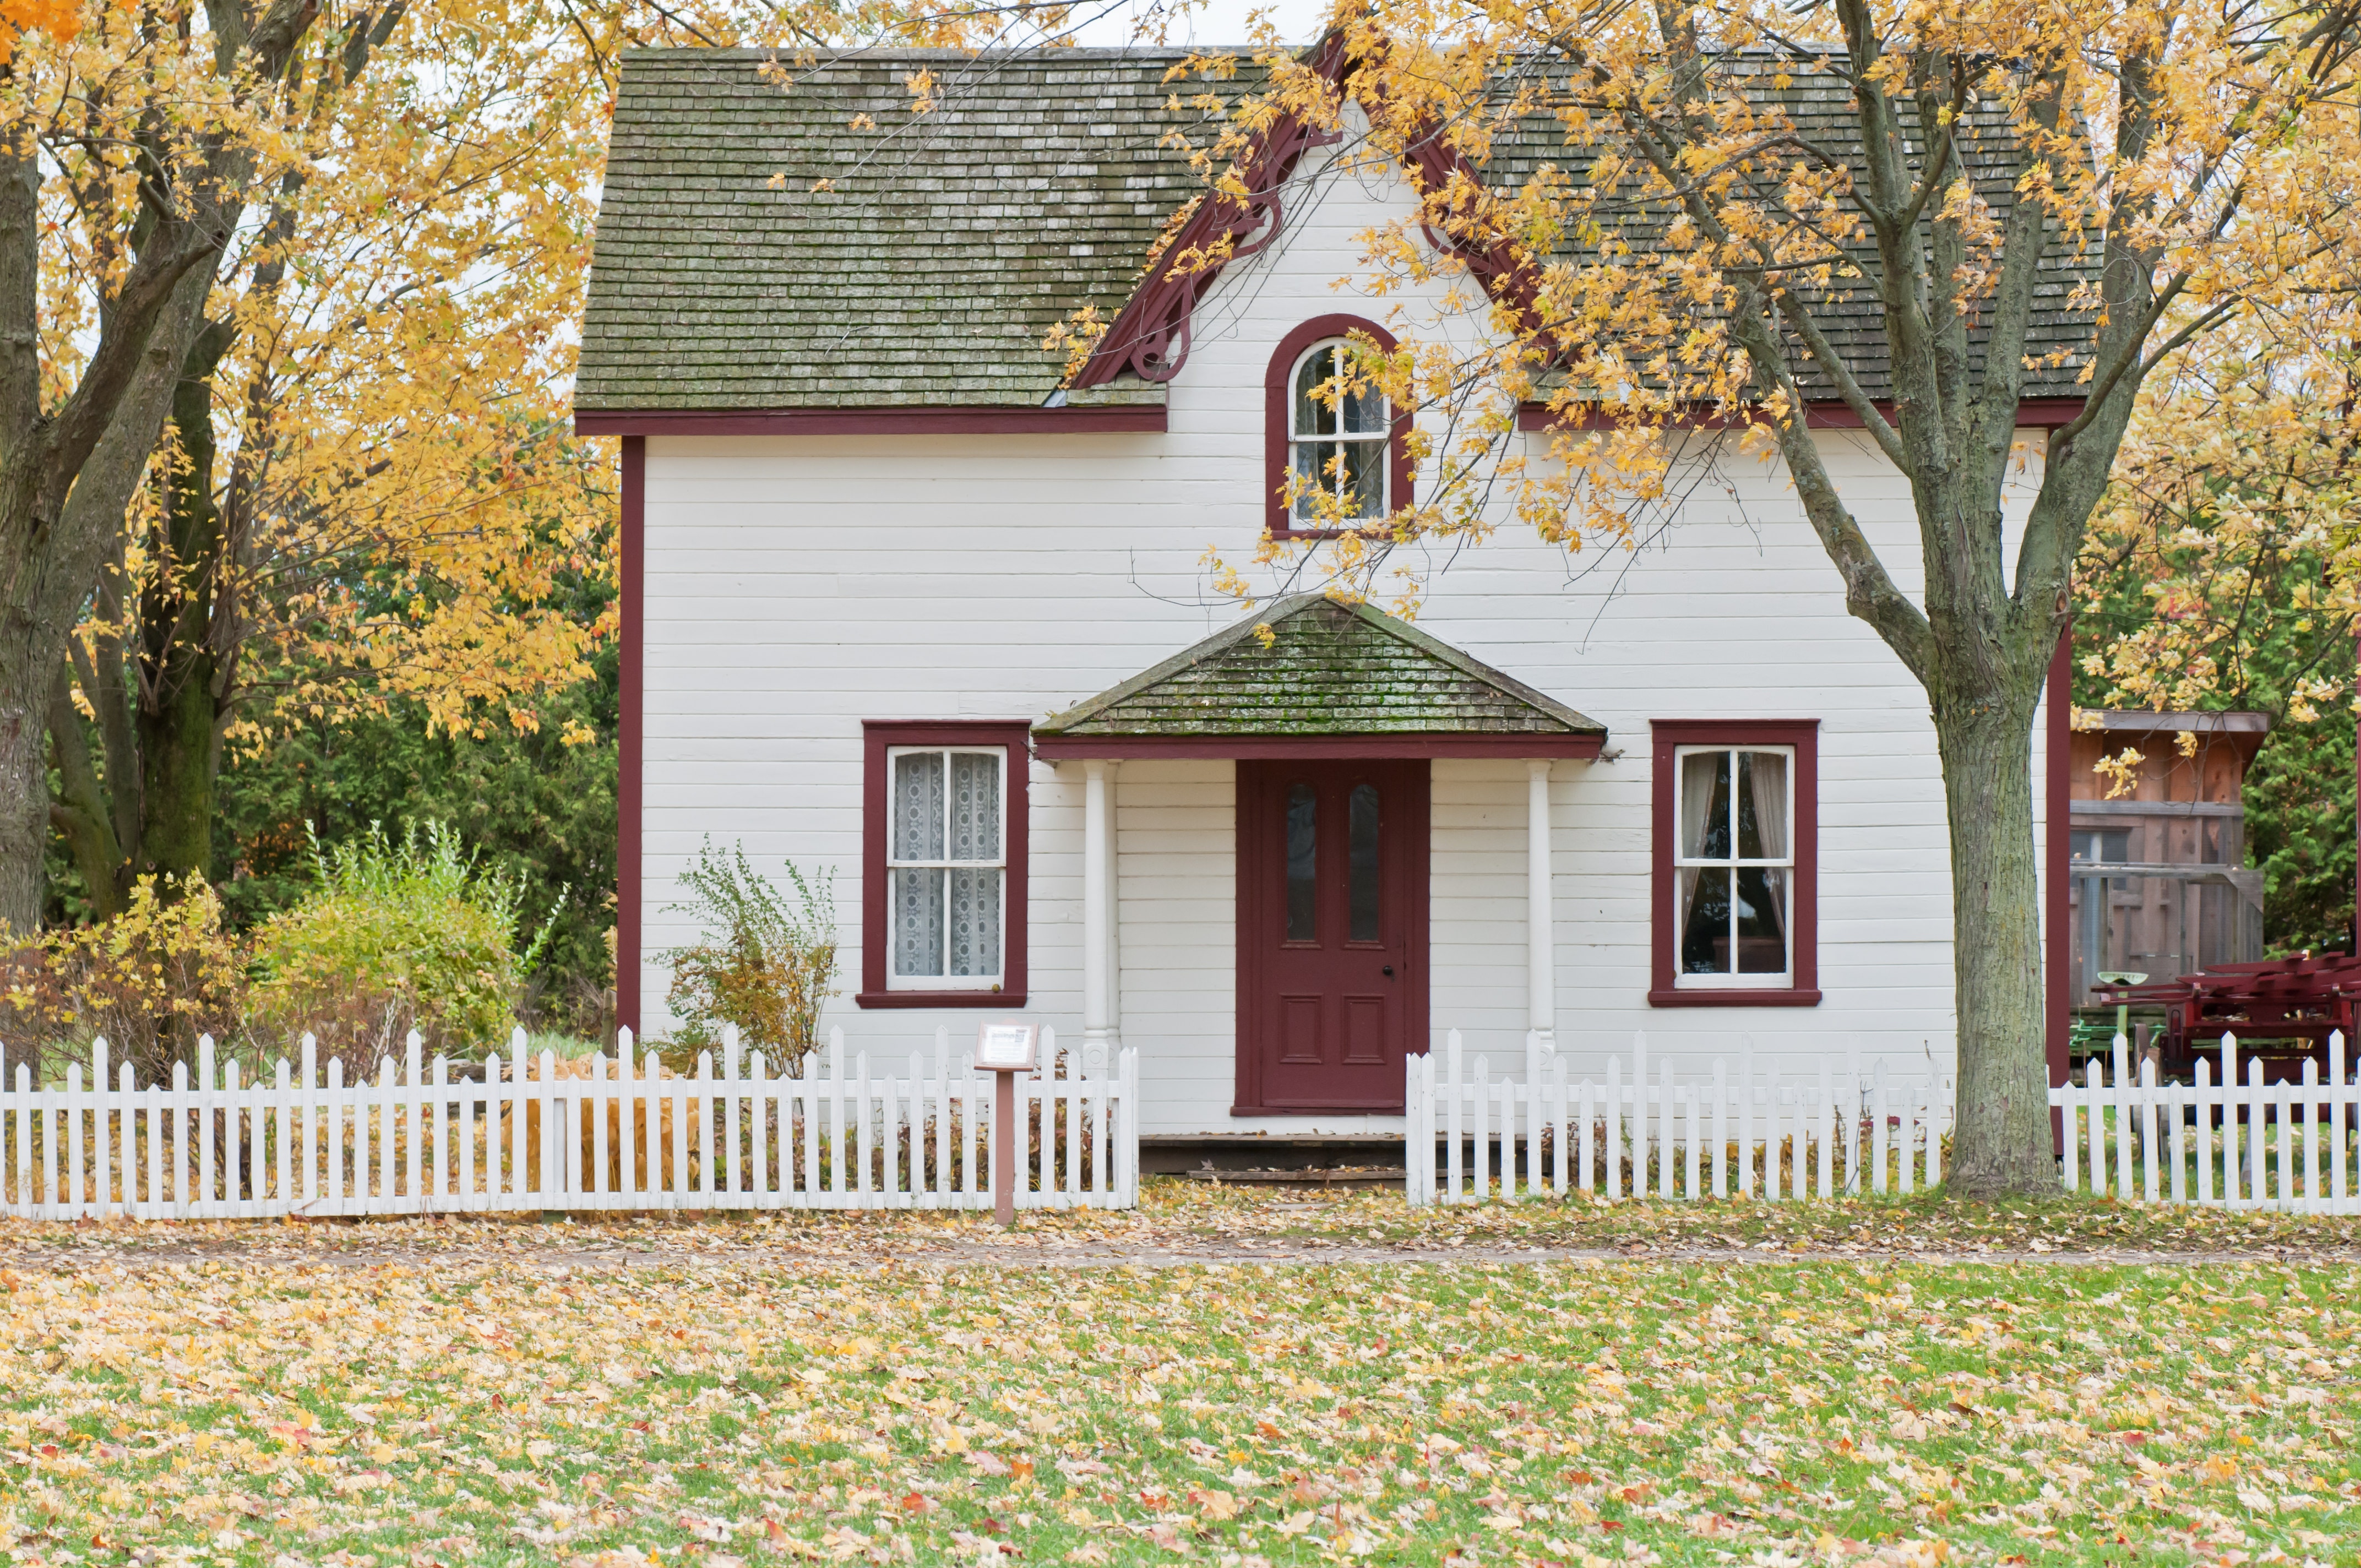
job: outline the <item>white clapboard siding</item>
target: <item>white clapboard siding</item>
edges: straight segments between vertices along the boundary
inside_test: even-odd
[[[375,1080],[345,1083],[341,1060],[318,1072],[315,1041],[251,1082],[202,1038],[192,1083],[186,1062],[175,1063],[170,1084],[137,1085],[131,1063],[110,1064],[107,1042],[94,1041],[86,1089],[82,1063],[70,1066],[61,1083],[37,1085],[26,1062],[0,1080],[0,1209],[32,1219],[332,1216],[507,1211],[991,1208],[993,1168],[1013,1159],[1018,1208],[1134,1207],[1138,1186],[1137,1052],[1124,1049],[1112,1063],[1086,1064],[1043,1031],[1041,1070],[1013,1079],[1020,1149],[1000,1148],[993,1106],[998,1078],[951,1054],[948,1031],[938,1031],[931,1063],[914,1051],[893,1063],[847,1052],[840,1029],[785,1077],[758,1051],[741,1050],[734,1030],[686,1077],[664,1074],[653,1051],[634,1065],[630,1031],[620,1031],[617,1054],[566,1061],[531,1053],[520,1030],[507,1058],[425,1063],[414,1032],[401,1064],[383,1058]]]
[[[2356,1131],[2361,1131],[2361,1086],[2352,1081],[2345,1036],[2332,1035],[2324,1081],[2318,1062],[2306,1059],[2300,1081],[2264,1082],[2262,1062],[2250,1056],[2242,1066],[2236,1036],[2224,1036],[2216,1053],[2199,1056],[2191,1084],[2160,1083],[2151,1060],[2134,1072],[2125,1037],[2114,1037],[2112,1073],[2092,1061],[2082,1081],[2052,1089],[2049,1101],[2061,1126],[2061,1178],[2066,1190],[2135,1202],[2166,1202],[2311,1213],[2361,1212],[2361,1184],[2354,1168]]]
[[[1601,1079],[1570,1080],[1565,1058],[1544,1052],[1537,1036],[1528,1035],[1521,1077],[1496,1073],[1487,1057],[1468,1054],[1455,1029],[1441,1051],[1407,1058],[1405,1151],[1406,1191],[1412,1206],[1568,1195],[1692,1201],[1732,1197],[1773,1201],[1929,1190],[1942,1183],[1944,1135],[1951,1124],[1951,1086],[1930,1080],[1893,1082],[1883,1065],[1823,1057],[1811,1075],[1785,1077],[1742,1047],[1736,1066],[1716,1057],[1698,1072],[1660,1054],[1652,1063],[1644,1035],[1635,1036],[1631,1058],[1609,1057]]]

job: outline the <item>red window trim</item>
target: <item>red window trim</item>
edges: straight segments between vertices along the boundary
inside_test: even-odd
[[[1652,822],[1652,983],[1647,998],[1653,1006],[1817,1006],[1822,997],[1817,976],[1817,720],[1814,719],[1653,720]],[[1676,964],[1675,756],[1679,745],[1732,744],[1793,746],[1795,761],[1795,875],[1792,986],[1738,989],[1677,987]]]
[[[863,723],[863,763],[862,891],[862,986],[853,1000],[862,1009],[920,1008],[1014,1009],[1027,1003],[1028,828],[1028,724],[1025,721],[872,720]],[[889,747],[931,745],[1005,748],[1006,928],[1004,934],[1004,982],[1000,991],[917,991],[890,989],[888,980],[888,902],[885,869],[889,820],[887,761]]]
[[[1391,333],[1367,319],[1347,314],[1329,314],[1305,321],[1281,339],[1270,360],[1266,378],[1266,529],[1272,538],[1316,539],[1338,537],[1338,531],[1293,529],[1284,490],[1288,480],[1291,390],[1289,384],[1295,364],[1304,351],[1323,339],[1344,337],[1356,331],[1369,336],[1381,349],[1391,353],[1399,345]],[[1396,510],[1411,503],[1412,490],[1407,444],[1411,421],[1408,411],[1396,412],[1388,458],[1389,506]]]

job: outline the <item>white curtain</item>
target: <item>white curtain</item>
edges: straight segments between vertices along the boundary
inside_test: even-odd
[[[1788,857],[1790,839],[1788,802],[1788,757],[1783,752],[1756,751],[1745,754],[1752,802],[1759,836],[1759,858],[1777,860]],[[1788,927],[1786,903],[1789,874],[1784,871],[1768,871],[1764,879],[1773,897],[1772,915],[1783,938]]]
[[[1709,811],[1715,794],[1718,772],[1730,754],[1722,751],[1699,751],[1683,757],[1680,767],[1679,852],[1682,857],[1694,857],[1701,852]],[[1701,868],[1687,866],[1679,870],[1679,907],[1676,927],[1676,944],[1686,936]]]

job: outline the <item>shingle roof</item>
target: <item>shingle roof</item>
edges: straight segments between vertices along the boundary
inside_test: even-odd
[[[1182,149],[1159,145],[1174,129],[1211,141],[1216,113],[1168,107],[1180,50],[1067,50],[1008,53],[879,49],[796,71],[791,90],[765,78],[766,50],[654,49],[627,55],[616,108],[575,399],[579,412],[920,406],[1036,406],[1058,391],[1064,362],[1040,346],[1051,325],[1085,304],[1115,317],[1168,219],[1203,187]],[[1817,311],[1873,397],[1890,393],[1875,297],[1865,281]],[[1830,74],[1791,67],[1791,84],[1774,89],[1802,134],[1838,148],[1853,145],[1848,88]],[[2065,302],[2087,264],[2052,256],[2033,334],[2036,348],[2081,343],[2089,326]],[[1542,163],[1566,161],[1557,126],[1539,117],[1497,145],[1485,179],[1520,184]],[[1987,109],[1967,152],[1983,195],[2004,212],[2012,198],[1999,111]],[[1164,389],[1127,377],[1071,400],[1160,403]],[[2027,397],[2078,394],[2071,363],[2029,376]],[[935,109],[914,115],[906,77],[922,69],[939,78]],[[1806,392],[1827,396],[1828,383],[1802,367]]]
[[[1167,218],[1202,187],[1183,151],[1158,146],[1167,131],[1201,125],[1202,111],[1168,112],[1166,74],[1181,51],[1080,50],[972,56],[958,51],[875,50],[796,72],[791,90],[764,78],[769,50],[634,50],[623,64],[598,224],[576,398],[578,411],[777,409],[894,405],[1039,405],[1059,387],[1064,360],[1039,346],[1051,325],[1084,303],[1119,310]],[[915,115],[906,78],[922,69],[939,78],[937,108]],[[1161,400],[1162,388],[1111,388],[1115,400]]]
[[[1033,728],[1040,738],[1510,735],[1533,737],[1605,735],[1604,726],[1385,612],[1366,605],[1346,606],[1315,594],[1289,598],[1066,712],[1051,715]],[[1268,647],[1257,630],[1266,625],[1273,635]]]

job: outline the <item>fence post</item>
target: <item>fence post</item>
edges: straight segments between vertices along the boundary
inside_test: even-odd
[[[2333,1031],[2329,1040],[2332,1089],[2330,1100],[2332,1167],[2331,1186],[2332,1212],[2345,1213],[2347,1199],[2346,1107],[2348,1096],[2345,1064],[2345,1038],[2341,1031]]]
[[[1620,1058],[1610,1057],[1607,1071],[1603,1154],[1605,1197],[1612,1202],[1621,1196],[1621,1139],[1620,1120],[1621,1100]]]

